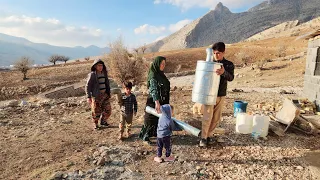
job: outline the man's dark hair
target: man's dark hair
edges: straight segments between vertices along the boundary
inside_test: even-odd
[[[214,44],[213,45],[212,47],[213,51],[225,52],[225,44],[222,42],[218,42]]]
[[[125,82],[124,84],[125,88],[133,89],[132,88],[133,84],[130,82]]]

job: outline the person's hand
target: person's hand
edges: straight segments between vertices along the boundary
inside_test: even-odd
[[[161,112],[160,108],[160,104],[159,101],[155,101],[155,109],[158,114],[162,113]]]
[[[90,106],[92,103],[92,98],[87,98],[87,101]]]
[[[216,74],[218,75],[222,75],[225,71],[224,66],[222,64],[221,68],[216,70]]]
[[[193,106],[193,114],[196,115],[202,115],[204,112],[204,105],[199,103],[195,103]]]

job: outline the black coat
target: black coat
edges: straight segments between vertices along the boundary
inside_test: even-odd
[[[227,92],[227,82],[229,81],[233,81],[234,77],[234,64],[230,61],[229,61],[224,58],[224,59],[220,61],[216,61],[223,64],[225,71],[221,76],[220,79],[220,81],[218,93],[218,97],[225,96],[226,96]]]

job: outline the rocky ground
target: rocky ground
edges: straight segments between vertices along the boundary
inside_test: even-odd
[[[226,134],[218,136],[220,144],[214,140],[208,148],[204,149],[198,147],[198,138],[183,132],[176,132],[173,137],[173,154],[176,158],[176,162],[159,164],[152,160],[155,155],[156,145],[145,145],[138,138],[138,134],[143,122],[143,109],[146,96],[138,96],[139,112],[134,122],[133,136],[121,142],[117,140],[118,133],[119,109],[113,96],[113,113],[110,119],[111,127],[96,131],[92,129],[89,106],[86,104],[85,97],[78,97],[54,100],[41,100],[37,102],[30,102],[22,106],[18,106],[14,103],[0,109],[0,142],[1,146],[0,167],[0,174],[3,179],[137,179],[314,179],[308,163],[304,157],[320,148],[320,138],[316,136],[309,136],[292,131],[284,137],[278,137],[272,133],[264,140],[255,140],[248,135],[239,135],[234,132],[235,121],[232,115],[232,104],[235,99],[241,99],[249,101],[256,100],[266,100],[271,101],[281,99],[281,95],[277,92],[268,92],[264,93],[256,92],[229,92],[221,126],[227,130]],[[172,102],[176,108],[175,117],[197,126],[201,123],[192,114],[191,90],[180,89],[172,92]],[[254,109],[249,107],[249,111]]]

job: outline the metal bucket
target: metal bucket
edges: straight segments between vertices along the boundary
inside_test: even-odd
[[[220,63],[213,62],[207,61],[203,61],[199,60],[201,61],[197,61],[197,65],[196,70],[194,83],[192,93],[192,101],[198,103],[208,105],[215,105],[218,93],[219,86],[220,80],[220,76],[216,74],[216,70],[221,68],[222,64]]]

